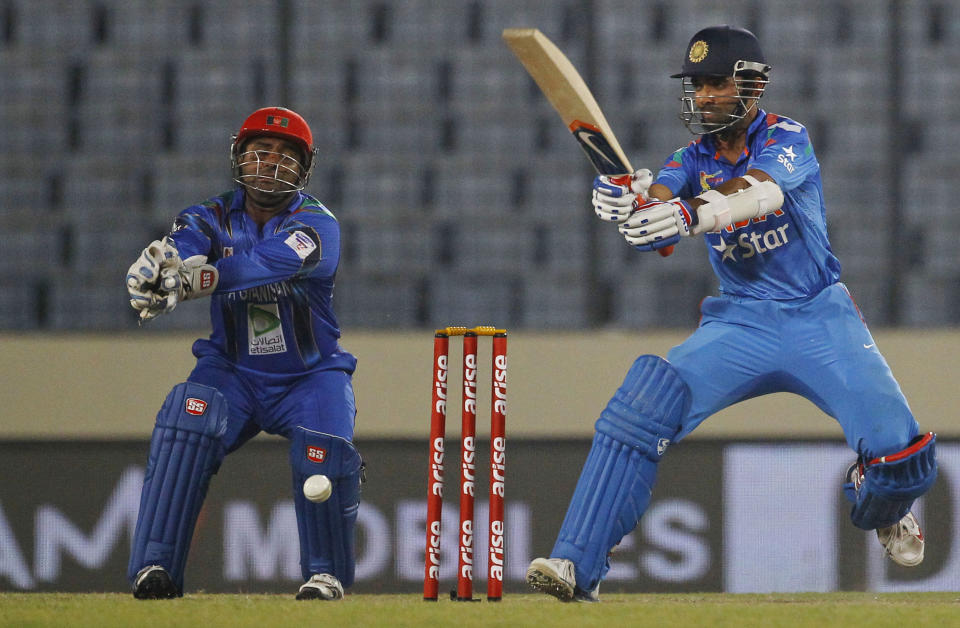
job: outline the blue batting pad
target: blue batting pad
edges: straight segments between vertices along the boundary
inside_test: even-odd
[[[227,402],[223,395],[213,388],[190,382],[175,385],[157,415],[152,437],[127,575],[131,583],[142,566],[157,564],[166,569],[181,595],[183,590],[184,565],[196,522],[212,476],[216,473],[225,455],[222,438],[227,428]]]
[[[364,467],[360,454],[352,443],[340,437],[300,427],[295,431],[291,441],[290,460],[293,478],[293,494],[299,533],[302,575],[305,582],[314,574],[328,573],[337,577],[345,588],[353,585],[355,569],[355,528],[360,500],[360,487]],[[303,482],[315,473],[329,477],[333,487],[331,497],[322,503],[311,502],[303,495]]]
[[[637,359],[595,424],[596,433],[551,556],[570,559],[575,564],[577,585],[582,591],[592,591],[607,571],[607,554],[623,537],[634,529],[649,503],[660,457],[679,431],[690,404],[689,389],[674,367],[658,356],[644,355]]]
[[[859,528],[869,530],[890,526],[902,519],[909,511],[914,500],[924,494],[932,487],[937,475],[937,466],[935,450],[935,434],[931,433],[917,437],[911,445],[902,451],[875,459],[865,464],[862,482],[856,494],[856,501],[851,512],[851,521]]]

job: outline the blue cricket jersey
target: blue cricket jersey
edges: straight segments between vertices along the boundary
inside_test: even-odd
[[[212,333],[208,340],[198,340],[193,347],[196,357],[217,354],[245,368],[268,373],[297,373],[320,369],[338,369],[353,372],[356,359],[338,346],[340,331],[332,305],[333,289],[340,256],[340,231],[335,216],[315,198],[305,193],[297,193],[286,209],[260,227],[244,212],[244,191],[239,188],[183,210],[176,218],[171,235],[183,259],[198,254],[205,255],[220,273],[219,283],[211,298]]]
[[[825,210],[819,166],[805,127],[790,119],[760,110],[748,129],[746,146],[737,163],[733,164],[718,155],[713,138],[708,135],[697,139],[671,156],[658,174],[656,182],[667,186],[676,197],[687,198],[696,196],[752,169],[761,170],[771,176],[783,192],[785,200],[781,209],[765,216],[731,226],[721,231],[704,233],[711,263],[719,280],[721,294],[782,300],[813,295],[839,280],[840,266],[830,247],[826,229]]]

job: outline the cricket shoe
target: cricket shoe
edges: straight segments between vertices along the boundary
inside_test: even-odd
[[[917,566],[923,561],[924,557],[925,540],[917,519],[912,512],[908,512],[898,523],[884,528],[880,528],[876,530],[879,541],[883,546],[888,557],[898,564],[907,567]]]
[[[886,555],[897,564],[907,567],[918,566],[924,559],[925,540],[918,521],[912,512],[908,512],[900,521],[890,526],[876,529],[879,542],[883,545]],[[864,477],[863,465],[858,462],[853,464],[848,470],[847,475],[848,482],[853,485],[854,496],[859,489]]]
[[[296,600],[321,600],[330,601],[343,599],[344,595],[344,590],[339,580],[334,575],[323,573],[325,574],[315,574],[304,584],[300,588],[296,596]]]
[[[530,564],[526,573],[526,581],[534,590],[551,595],[562,601],[566,602],[574,600],[576,586],[574,566],[571,560],[556,558],[536,558]]]
[[[161,565],[150,565],[141,569],[136,575],[133,586],[133,594],[136,599],[172,599],[181,595],[169,574]]]

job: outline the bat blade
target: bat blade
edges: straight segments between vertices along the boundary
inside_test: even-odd
[[[537,29],[508,28],[503,31],[503,39],[523,65],[580,144],[597,170],[601,174],[625,174],[633,172],[633,168],[618,142],[594,97],[579,73],[562,51]]]
[[[536,28],[506,28],[502,34],[502,38],[536,83],[580,145],[599,174],[609,175],[632,174],[634,170],[590,90],[579,73],[563,52]],[[673,252],[673,246],[657,250],[664,258]]]

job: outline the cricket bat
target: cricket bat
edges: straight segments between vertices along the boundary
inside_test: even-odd
[[[577,70],[562,51],[537,29],[527,28],[506,28],[502,34],[503,39],[524,66],[580,145],[598,173],[606,175],[631,175],[634,170],[625,154],[598,104]],[[664,257],[673,253],[673,246],[657,250]]]

